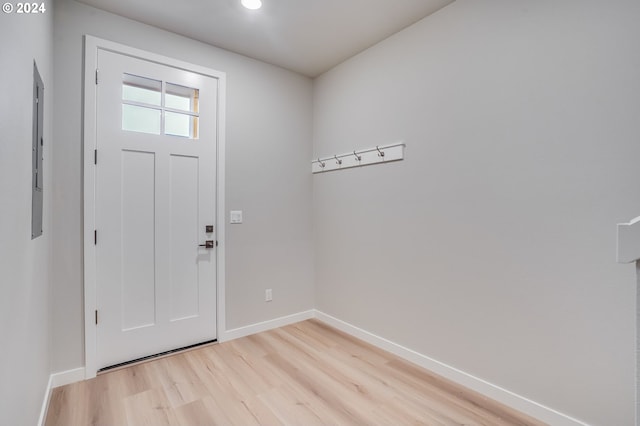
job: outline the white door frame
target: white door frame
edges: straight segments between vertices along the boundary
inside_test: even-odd
[[[216,159],[217,166],[216,197],[216,228],[219,245],[215,251],[217,267],[216,277],[217,283],[217,335],[219,340],[226,327],[225,318],[225,175],[225,117],[226,95],[226,73],[141,50],[85,34],[83,121],[83,180],[84,190],[83,213],[84,222],[83,231],[84,255],[83,263],[84,269],[84,321],[85,343],[85,379],[94,378],[97,372],[96,334],[95,313],[97,304],[96,297],[96,247],[94,243],[95,217],[95,175],[94,152],[97,140],[96,93],[97,66],[98,50],[105,50],[209,76],[218,80],[217,154]]]

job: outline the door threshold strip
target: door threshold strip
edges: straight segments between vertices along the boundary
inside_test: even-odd
[[[105,367],[98,370],[97,375],[109,372],[139,364],[173,355],[209,345],[216,344],[218,339],[213,340],[207,341],[171,350],[152,355],[147,356],[124,362]]]

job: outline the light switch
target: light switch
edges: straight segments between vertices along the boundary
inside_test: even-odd
[[[243,222],[243,216],[242,218],[243,212],[241,211],[230,211],[230,223],[233,224],[239,224]]]

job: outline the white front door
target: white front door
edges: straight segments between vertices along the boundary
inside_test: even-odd
[[[95,185],[97,339],[96,343],[97,369],[174,349],[216,339],[216,229],[211,229],[216,223],[216,167],[218,80],[212,77],[104,50],[98,50],[98,70],[96,132],[97,143]],[[213,247],[206,247],[206,241],[213,242]]]

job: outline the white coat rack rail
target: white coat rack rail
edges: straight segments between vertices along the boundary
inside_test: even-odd
[[[402,142],[393,144],[358,150],[347,153],[325,157],[320,157],[312,161],[312,173],[320,173],[329,171],[375,164],[385,163],[402,160],[404,159],[404,149],[406,145]]]

